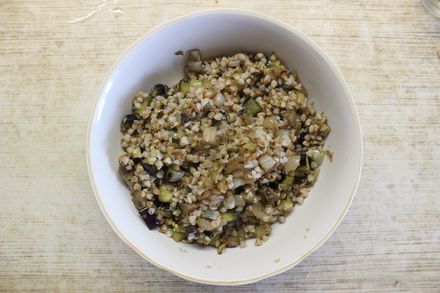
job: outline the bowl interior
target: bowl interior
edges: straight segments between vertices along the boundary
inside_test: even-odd
[[[202,13],[177,20],[154,31],[140,41],[126,53],[112,71],[102,87],[91,123],[88,141],[88,152],[90,172],[98,200],[108,220],[122,238],[139,253],[157,265],[186,278],[201,282],[225,284],[250,282],[282,271],[296,264],[320,245],[336,227],[346,212],[353,196],[358,182],[361,160],[361,139],[357,115],[347,89],[341,76],[310,40],[300,33],[276,21],[242,12],[219,11]],[[329,124],[332,130],[326,145],[334,152],[333,163],[325,160],[317,183],[302,206],[297,207],[284,224],[275,224],[270,239],[262,246],[256,247],[253,240],[249,241],[246,249],[228,249],[224,255],[217,255],[213,248],[203,249],[183,243],[177,243],[156,231],[150,231],[139,216],[130,199],[129,192],[118,177],[118,158],[121,153],[119,124],[125,114],[129,112],[133,95],[141,89],[148,90],[156,83],[174,84],[183,77],[184,57],[173,54],[179,50],[185,51],[192,48],[200,48],[204,56],[226,55],[238,52],[253,52],[262,51],[268,54],[274,52],[291,68],[296,69],[318,111],[325,111],[329,118]]]

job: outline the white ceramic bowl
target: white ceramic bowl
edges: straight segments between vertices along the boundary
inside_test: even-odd
[[[174,20],[151,31],[128,50],[111,70],[100,90],[96,105],[90,121],[87,142],[88,169],[92,186],[101,210],[116,233],[134,250],[154,265],[186,279],[202,283],[228,285],[251,283],[282,272],[296,265],[324,243],[344,217],[352,201],[360,178],[362,151],[361,132],[357,113],[348,88],[340,72],[309,38],[299,31],[272,18],[249,12],[232,10],[213,10],[197,13]],[[227,249],[225,254],[219,255],[211,248],[203,249],[183,243],[177,243],[157,231],[148,230],[132,203],[127,189],[118,177],[118,157],[121,153],[120,144],[120,120],[129,112],[133,95],[141,89],[149,90],[156,83],[173,84],[183,77],[184,57],[173,54],[179,50],[185,51],[192,48],[200,48],[205,56],[225,55],[237,52],[274,52],[291,68],[296,68],[318,110],[327,112],[332,131],[326,144],[334,153],[333,163],[325,160],[317,183],[312,189],[303,206],[297,207],[284,224],[275,224],[270,239],[262,246],[254,247],[254,240],[248,241],[246,248]]]

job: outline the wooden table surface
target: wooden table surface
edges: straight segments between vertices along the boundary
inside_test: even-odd
[[[83,22],[71,23],[74,19],[87,15],[103,3],[98,0],[63,1],[59,0],[0,0],[0,291],[75,291],[224,292],[317,292],[321,291],[404,292],[440,292],[440,20],[430,15],[420,1],[345,0],[297,1],[231,1],[221,0],[184,2],[176,0],[157,1],[123,0],[104,3],[101,10]],[[106,222],[97,205],[88,180],[85,157],[85,139],[87,122],[99,86],[108,70],[126,48],[153,27],[175,17],[201,9],[214,7],[236,7],[267,13],[300,29],[313,38],[341,69],[351,89],[357,105],[364,133],[365,154],[362,178],[357,195],[347,216],[332,237],[316,252],[290,271],[254,284],[237,287],[218,287],[196,284],[181,279],[150,265],[121,241]]]

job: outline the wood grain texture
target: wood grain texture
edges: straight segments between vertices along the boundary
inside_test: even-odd
[[[419,1],[344,0],[298,1],[182,1],[120,0],[117,6],[126,13],[117,18],[105,9],[84,22],[71,25],[70,20],[86,15],[100,4],[99,0],[58,1],[54,0],[0,0],[0,291],[59,291],[236,292],[316,292],[323,291],[350,292],[440,292],[440,21],[429,14]],[[364,133],[365,152],[363,174],[358,193],[346,218],[332,237],[316,252],[290,271],[255,284],[227,288],[201,285],[182,280],[149,264],[123,243],[110,228],[99,210],[88,181],[85,159],[85,136],[87,122],[97,90],[107,71],[125,49],[154,26],[194,10],[214,7],[238,7],[266,13],[297,27],[313,38],[341,69],[350,86],[358,108]]]

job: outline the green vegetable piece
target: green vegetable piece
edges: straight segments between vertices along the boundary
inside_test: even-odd
[[[285,191],[289,189],[292,185],[294,181],[294,178],[290,176],[288,176],[280,183],[279,188],[280,186],[280,190]]]
[[[216,247],[217,241],[219,241],[219,236],[214,236],[216,237],[213,237],[209,243],[210,246],[215,247]]]
[[[255,234],[256,238],[262,238],[264,235],[264,227],[262,226],[256,226],[255,229]]]
[[[165,185],[161,185],[159,189],[159,194],[158,198],[160,202],[162,202],[167,203],[171,201],[173,194],[173,192],[168,189]]]
[[[201,81],[196,79],[192,79],[190,82],[190,87],[195,88],[196,88],[196,89],[201,87],[202,86],[202,82]]]
[[[190,83],[189,82],[185,80],[181,80],[179,84],[179,90],[185,97],[188,94],[190,86]]]
[[[252,152],[255,151],[257,149],[257,145],[251,142],[249,142],[243,145],[243,147],[244,149],[250,151],[248,152]]]
[[[227,212],[222,214],[221,215],[222,220],[224,220],[228,223],[235,221],[237,218],[236,214],[231,212]]]
[[[271,226],[268,224],[264,224],[255,227],[255,234],[256,238],[261,239],[265,236],[270,234],[271,232]]]
[[[279,208],[284,211],[289,211],[293,209],[294,205],[292,201],[288,196],[286,199],[280,201]]]
[[[249,116],[255,116],[262,110],[260,106],[255,100],[251,98],[245,103],[244,108],[244,113]]]
[[[151,96],[147,96],[141,104],[140,108],[137,108],[133,110],[134,113],[140,116],[142,116],[142,113],[150,106],[153,99],[153,97]]]
[[[172,236],[171,236],[174,241],[178,242],[182,241],[185,237],[185,234],[183,233],[174,231],[172,234]]]
[[[314,161],[317,165],[321,165],[323,161],[325,155],[325,151],[313,149],[309,149],[306,153],[308,157]]]
[[[270,62],[268,66],[269,68],[273,68],[281,65],[281,62],[278,60]]]
[[[217,252],[219,255],[222,254],[227,245],[226,243],[224,243],[220,244],[217,248]]]
[[[309,157],[307,156],[305,156],[305,162],[304,166],[303,164],[299,166],[296,170],[296,173],[303,173],[303,174],[308,172],[312,169],[310,169]]]

